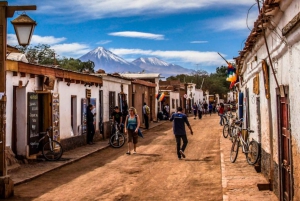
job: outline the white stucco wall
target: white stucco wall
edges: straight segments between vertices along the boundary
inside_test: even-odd
[[[123,91],[126,95],[127,93],[127,104],[128,102],[129,86],[131,83],[130,81],[119,78],[112,77],[108,76],[104,76],[102,77],[103,81],[103,85],[101,89],[102,91],[103,89],[103,122],[108,122],[109,120],[109,92],[111,91],[115,92],[115,101],[116,105],[119,105],[118,100],[118,95],[121,91],[121,89],[120,85],[123,84]]]
[[[170,104],[169,102],[170,110],[170,114],[174,113],[173,112],[175,113],[177,108],[176,103],[176,99],[179,107],[180,102],[179,101],[179,96],[180,96],[179,92],[170,92]],[[172,99],[174,99],[174,109],[172,106]]]
[[[267,31],[267,40],[272,59],[276,77],[279,85],[284,85],[289,87],[289,105],[291,129],[292,133],[293,144],[300,154],[300,129],[298,125],[300,118],[299,112],[300,110],[300,99],[299,95],[300,87],[300,62],[299,56],[300,52],[300,29],[296,27],[293,31],[284,38],[278,38],[278,33]],[[248,54],[244,63],[244,79],[246,83],[242,88],[243,92],[247,86],[250,94],[249,109],[252,114],[250,115],[251,121],[251,127],[256,128],[257,116],[255,113],[256,109],[254,108],[255,104],[251,104],[251,97],[253,86],[253,82],[252,80],[256,73],[259,73],[260,103],[261,124],[262,142],[262,148],[268,153],[270,153],[270,140],[273,142],[273,160],[278,163],[278,123],[277,118],[278,112],[276,91],[277,85],[271,68],[269,69],[270,93],[270,102],[266,99],[265,94],[263,75],[261,64],[261,62],[265,58],[269,66],[270,66],[265,44],[262,37],[255,46],[254,50]],[[299,13],[300,1],[293,1],[289,0],[282,3],[281,7],[282,11],[277,14],[273,20],[273,25],[278,24],[273,30],[281,30]],[[272,122],[272,128],[270,129],[269,125],[270,119]],[[253,60],[254,56],[257,56],[257,61]],[[271,110],[271,112],[268,111],[268,103]],[[270,136],[270,130],[273,132]],[[269,115],[271,116],[269,120]]]
[[[197,103],[202,102],[203,102],[203,90],[199,89],[195,89],[195,95],[194,99]]]

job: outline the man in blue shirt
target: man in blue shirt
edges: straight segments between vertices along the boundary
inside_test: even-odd
[[[185,129],[185,125],[186,123],[191,132],[191,135],[193,135],[193,132],[186,115],[182,113],[182,108],[178,106],[177,113],[175,113],[171,116],[170,121],[173,121],[173,132],[175,136],[177,145],[177,152],[178,158],[180,161],[181,157],[185,158],[185,156],[184,151],[186,147],[188,142]],[[183,142],[182,148],[181,145],[181,138]]]

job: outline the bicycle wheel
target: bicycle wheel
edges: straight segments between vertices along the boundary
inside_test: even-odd
[[[59,160],[61,157],[63,153],[63,151],[62,147],[60,143],[54,140],[53,139],[50,145],[50,142],[45,143],[43,147],[42,152],[43,156],[47,159],[46,160],[52,161]]]
[[[236,139],[233,139],[233,143],[231,149],[230,156],[230,160],[233,164],[236,160],[238,155],[239,147],[239,142],[238,138],[234,138]]]
[[[223,128],[223,137],[226,138],[228,137],[229,131],[229,125],[227,124],[225,124]]]
[[[248,152],[246,155],[246,157],[248,164],[252,165],[256,163],[257,162],[260,155],[260,148],[258,142],[257,142],[253,140],[249,143]]]
[[[115,148],[119,148],[123,146],[125,142],[125,136],[123,134],[119,133],[117,134],[115,134],[111,136],[110,141],[110,145]]]

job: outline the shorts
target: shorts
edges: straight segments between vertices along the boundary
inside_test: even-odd
[[[127,133],[128,131],[128,137],[127,142],[130,143],[128,142],[133,142],[133,144],[137,144],[138,142],[138,133],[135,132],[135,130],[129,130],[128,128]]]

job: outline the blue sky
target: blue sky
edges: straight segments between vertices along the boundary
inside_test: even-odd
[[[25,11],[29,16],[38,23],[31,41],[31,45],[42,44],[47,44],[58,53],[59,57],[69,57],[78,58],[97,47],[101,46],[129,61],[133,60],[139,57],[156,57],[170,63],[180,65],[186,68],[203,70],[214,72],[217,66],[226,65],[216,52],[220,52],[229,61],[238,55],[238,51],[244,47],[244,43],[250,32],[248,28],[252,29],[254,21],[257,17],[257,5],[251,7],[257,0],[138,0],[93,0],[89,1],[75,0],[8,0],[9,6],[20,5],[37,5],[37,11]],[[8,18],[8,45],[16,45],[17,41],[10,21],[23,12],[16,12],[13,18]]]

